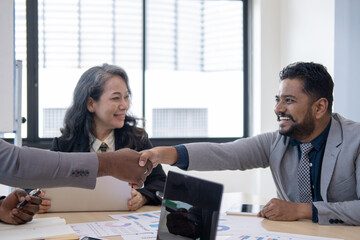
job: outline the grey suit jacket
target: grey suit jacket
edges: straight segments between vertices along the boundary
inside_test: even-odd
[[[24,147],[19,148],[0,139],[0,183],[11,186],[24,188],[53,187],[67,186],[87,188],[94,188],[96,184],[96,178],[98,170],[98,159],[96,153],[65,153],[53,152],[46,150]]]
[[[238,169],[243,170],[262,167],[263,168],[270,167],[277,190],[278,197],[281,199],[294,202],[299,202],[298,188],[296,178],[299,159],[297,147],[292,147],[289,143],[289,138],[281,135],[277,131],[259,135],[254,137],[237,140],[233,142],[219,144],[215,143],[194,143],[185,145],[188,151],[189,157],[189,165],[188,170],[234,170]],[[322,165],[320,187],[323,201],[313,203],[318,211],[319,224],[341,224],[360,225],[360,155],[360,124],[346,119],[338,114],[333,114],[329,133],[326,144]]]

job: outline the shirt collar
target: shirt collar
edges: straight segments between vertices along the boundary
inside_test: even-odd
[[[327,126],[321,134],[312,141],[311,142],[312,145],[318,152],[320,149],[326,141],[327,139],[331,124],[331,118]],[[291,138],[290,137],[290,142],[291,146],[297,146],[301,144],[303,143],[295,139]]]
[[[101,152],[99,148],[100,146],[103,142],[107,144],[109,150],[111,151],[115,151],[115,145],[114,130],[112,130],[110,134],[108,136],[104,141],[102,141],[96,138],[95,138],[91,133],[89,137],[90,149],[91,152]]]

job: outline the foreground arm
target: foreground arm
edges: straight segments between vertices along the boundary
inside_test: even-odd
[[[312,219],[312,207],[311,203],[295,203],[274,198],[270,200],[258,214],[259,217],[262,217],[267,218],[271,220],[282,221],[291,221],[301,219]]]
[[[6,185],[30,189],[44,187],[56,187],[69,186],[87,188],[94,188],[96,183],[96,178],[98,170],[98,159],[96,153],[67,153],[53,152],[41,149],[26,147],[18,147],[8,143],[0,139],[0,183]]]
[[[27,147],[17,147],[0,139],[0,183],[23,188],[56,187],[68,186],[86,188],[95,188],[97,176],[112,176],[121,180],[126,181],[138,186],[142,185],[147,175],[150,174],[152,167],[151,163],[145,167],[138,166],[139,158],[139,153],[129,149],[122,149],[115,152],[101,153],[97,155],[96,153],[63,153]]]
[[[11,224],[22,224],[31,221],[35,213],[39,212],[39,206],[41,203],[41,197],[30,196],[23,190],[16,190],[11,193],[4,199],[0,201],[0,220],[6,223]],[[19,208],[17,208],[17,204],[21,202],[26,199],[28,202],[26,205]]]

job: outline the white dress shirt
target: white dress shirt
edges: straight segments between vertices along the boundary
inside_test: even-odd
[[[104,141],[102,141],[96,138],[91,134],[90,135],[90,151],[93,152],[101,153],[100,147],[102,143],[106,143],[108,147],[106,151],[108,152],[111,151],[115,151],[115,145],[114,130],[113,130]]]

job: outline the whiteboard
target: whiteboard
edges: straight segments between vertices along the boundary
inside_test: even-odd
[[[0,0],[0,68],[0,111],[1,115],[0,120],[0,132],[13,132],[15,128],[14,117],[14,81],[15,73],[14,40],[14,0]]]

